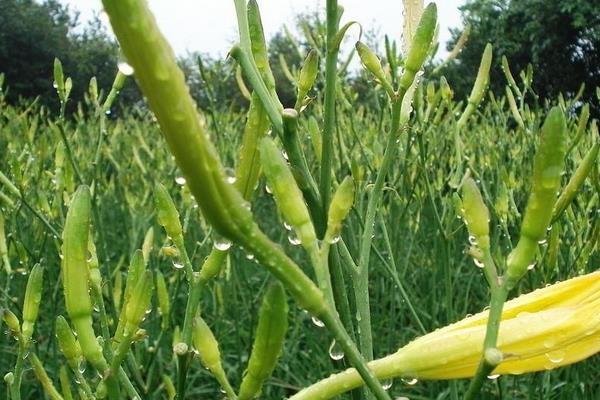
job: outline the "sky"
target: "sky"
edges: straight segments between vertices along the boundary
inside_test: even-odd
[[[159,25],[177,54],[185,55],[187,51],[198,51],[210,54],[215,57],[225,57],[236,38],[236,26],[233,0],[149,0],[149,4],[155,15]],[[378,33],[388,35],[399,40],[402,27],[402,0],[338,0],[345,10],[342,23],[349,21],[359,21],[367,31],[375,26],[380,28]],[[312,12],[316,10],[324,10],[326,0],[258,0],[261,11],[266,36],[270,37],[280,29],[284,23],[291,25],[294,15],[301,12]],[[440,25],[440,51],[449,37],[448,28],[462,26],[458,6],[464,4],[465,0],[437,0]],[[95,14],[101,15],[101,0],[62,0],[63,4],[68,4],[71,9],[80,12],[81,21],[86,21]]]

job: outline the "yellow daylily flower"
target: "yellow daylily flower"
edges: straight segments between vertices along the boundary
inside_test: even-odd
[[[600,271],[549,286],[518,297],[505,303],[500,326],[497,348],[502,352],[503,359],[493,374],[517,374],[553,369],[580,361],[600,351]],[[369,365],[380,380],[398,377],[432,380],[441,380],[473,377],[481,359],[489,311],[484,311],[416,339],[389,356],[373,361]],[[295,400],[310,399],[328,399],[362,385],[362,380],[353,368],[323,380],[303,390],[291,398]]]

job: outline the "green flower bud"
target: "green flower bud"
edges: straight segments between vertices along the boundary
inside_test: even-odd
[[[447,80],[443,75],[440,79],[440,86],[442,94],[442,98],[445,100],[451,100],[453,97],[453,92],[447,81]]]
[[[0,208],[0,261],[4,266],[5,272],[10,276],[11,270],[10,261],[8,257],[8,250],[5,233],[5,222],[3,214],[2,216],[2,211]]]
[[[163,256],[171,258],[174,258],[179,257],[179,253],[180,254],[178,250],[175,246],[165,246],[161,248],[161,252]]]
[[[155,188],[154,195],[155,193],[155,201],[157,213],[157,217],[159,224],[163,226],[168,236],[175,238],[179,237],[183,235],[183,230],[179,218],[179,214],[170,195],[167,190],[162,184],[158,183]]]
[[[71,329],[64,317],[60,316],[56,317],[55,330],[59,348],[67,360],[68,363],[71,368],[79,368],[79,364],[81,360],[82,350]]]
[[[488,43],[485,48],[474,85],[468,100],[467,106],[457,123],[458,128],[461,129],[466,123],[469,117],[471,116],[478,106],[482,99],[489,81],[489,74],[491,66],[493,53],[492,45]]]
[[[308,123],[308,130],[310,134],[310,138],[315,156],[318,161],[321,162],[322,150],[322,138],[321,131],[319,127],[318,123],[314,116],[310,116]]]
[[[534,258],[538,243],[545,237],[547,229],[551,221],[556,200],[556,194],[559,187],[564,164],[564,158],[566,151],[566,123],[564,114],[560,108],[554,107],[549,113],[542,128],[540,142],[534,160],[532,188],[521,227],[521,235],[517,246],[509,255],[507,259],[507,273],[509,281],[509,287],[515,284],[527,270]]]
[[[174,385],[171,379],[168,375],[164,374],[163,373],[162,377],[164,388],[167,394],[167,399],[170,400],[174,400],[176,397],[176,390]]]
[[[64,88],[64,93],[65,101],[68,100],[69,97],[72,89],[72,80],[69,76],[65,81]]]
[[[377,56],[370,48],[360,41],[356,43],[355,47],[363,65],[382,85],[391,97],[395,96],[394,95],[394,91],[391,85],[387,79],[386,75],[382,67],[380,59]]]
[[[152,281],[152,271],[146,271],[139,279],[129,301],[127,302],[125,311],[126,321],[124,330],[124,334],[133,334],[137,329],[143,320],[149,308],[152,295],[153,282]]]
[[[418,26],[415,32],[411,46],[405,59],[404,72],[400,80],[400,86],[401,90],[406,91],[412,84],[417,73],[421,68],[429,52],[436,28],[437,22],[437,8],[435,3],[430,3],[425,9],[422,15]]]
[[[211,330],[202,318],[198,315],[194,321],[193,332],[193,340],[194,346],[199,356],[201,362],[215,377],[230,398],[235,397],[235,393],[227,379],[226,375],[221,363],[220,354],[218,343]]]
[[[23,315],[22,334],[26,344],[31,338],[33,333],[34,325],[38,315],[42,292],[44,270],[40,264],[36,264],[31,271],[27,284],[23,307]]]
[[[503,72],[511,88],[520,99],[522,95],[522,94],[516,83],[512,74],[509,66],[508,61],[505,55],[503,55],[501,59],[502,69]]]
[[[316,234],[306,205],[301,192],[297,185],[289,167],[272,139],[266,137],[261,140],[260,148],[261,162],[270,187],[277,202],[278,207],[281,213],[288,223],[295,229],[298,236],[304,246],[312,246],[316,241]]]
[[[287,315],[288,313],[288,308],[286,296],[283,286],[277,283],[270,286],[265,295],[259,313],[259,318],[252,352],[248,363],[247,372],[244,376],[239,393],[238,400],[249,400],[254,398],[259,394],[264,381],[270,377],[276,365],[277,361],[282,349],[288,325]]]
[[[17,316],[11,311],[7,309],[6,308],[3,312],[3,319],[13,335],[18,335],[21,330],[20,326],[20,322]]]
[[[154,230],[151,226],[146,233],[144,239],[142,247],[142,250],[144,262],[146,265],[149,261],[150,254],[153,248],[154,240]]]
[[[205,283],[212,279],[218,275],[222,269],[223,264],[225,259],[227,255],[227,251],[223,251],[215,249],[213,249],[207,258],[204,262],[200,272],[199,282]]]
[[[329,241],[337,241],[342,227],[342,223],[348,214],[354,202],[354,182],[351,176],[347,176],[337,189],[332,199],[328,213],[328,223],[326,237]]]
[[[510,109],[513,116],[518,124],[521,128],[524,128],[524,123],[520,113],[517,106],[512,90],[507,86],[506,85],[505,89],[507,100],[508,100]]]
[[[4,378],[5,384],[6,382],[9,386],[13,384],[14,382],[14,374],[13,372],[9,372],[5,374],[3,380]]]
[[[162,315],[162,321],[161,328],[167,331],[169,324],[170,300],[165,280],[163,274],[159,271],[157,271],[156,276],[156,284],[159,307],[160,314]]]
[[[257,67],[267,87],[270,91],[274,91],[275,87],[275,80],[270,67],[267,46],[266,44],[260,11],[256,0],[249,0],[247,7],[247,12],[249,32],[251,41],[251,50]]]
[[[104,371],[108,366],[104,358],[101,347],[97,340],[93,329],[92,318],[92,304],[89,291],[89,271],[87,265],[88,239],[90,226],[91,202],[91,195],[88,186],[80,186],[71,201],[64,226],[62,251],[63,255],[62,266],[65,300],[66,308],[78,337],[84,356],[99,370]]]
[[[97,80],[95,76],[93,76],[90,80],[88,90],[89,95],[92,102],[96,103],[98,100],[98,91]]]
[[[480,192],[475,182],[472,178],[467,178],[463,184],[462,190],[463,196],[462,195],[463,215],[470,233],[475,239],[479,247],[484,250],[490,248],[489,233],[489,212],[487,207],[484,202]]]
[[[54,79],[54,86],[58,94],[61,101],[65,101],[65,90],[64,75],[61,61],[57,57],[54,60],[54,67],[53,71]]]
[[[312,49],[308,54],[304,62],[304,64],[300,72],[300,75],[298,81],[298,100],[302,100],[310,90],[313,86],[316,80],[318,72],[319,62],[319,58],[318,51]]]
[[[600,146],[597,142],[590,150],[582,161],[557,200],[553,213],[552,221],[555,221],[564,211],[572,201],[580,188],[596,163],[596,160],[598,156]]]

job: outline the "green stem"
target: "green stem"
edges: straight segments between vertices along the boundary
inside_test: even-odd
[[[491,297],[489,316],[484,343],[484,347],[483,356],[481,360],[476,374],[471,382],[468,390],[465,396],[465,400],[472,400],[476,399],[487,377],[494,369],[498,365],[493,365],[486,360],[485,355],[487,350],[496,348],[497,341],[503,306],[508,294],[508,292],[504,286],[490,288],[492,292]]]
[[[368,367],[367,363],[346,331],[338,317],[331,312],[327,312],[320,318],[334,335],[338,343],[344,351],[350,362],[356,369],[375,397],[379,400],[391,400],[389,395],[382,386],[372,370]]]
[[[373,354],[368,282],[369,278],[369,262],[376,215],[379,207],[383,191],[384,182],[391,167],[397,151],[396,143],[400,122],[401,100],[396,100],[392,106],[392,124],[387,143],[382,164],[374,186],[371,191],[367,207],[364,230],[361,240],[361,244],[358,268],[354,276],[354,289],[356,300],[356,305],[360,318],[358,322],[361,351],[367,360],[372,360]]]
[[[14,373],[14,380],[10,387],[11,400],[21,400],[21,395],[20,390],[22,378],[23,370],[23,364],[25,352],[26,350],[22,338],[20,338],[18,346],[17,359],[15,364]]]
[[[335,127],[335,110],[336,92],[338,48],[335,44],[335,39],[338,29],[338,7],[337,0],[327,0],[327,43],[325,81],[324,120],[322,139],[321,170],[319,191],[321,196],[323,213],[327,211],[329,207],[331,187],[332,163],[333,155],[333,134]],[[323,220],[327,220],[324,216]]]
[[[509,290],[505,281],[498,277],[496,268],[489,249],[482,249],[484,256],[484,273],[490,285],[491,297],[488,323],[486,329],[486,334],[484,339],[482,357],[477,371],[471,382],[468,390],[465,396],[465,400],[474,400],[478,395],[489,374],[493,371],[497,364],[493,364],[488,361],[485,356],[487,351],[496,348],[503,307],[508,295]]]
[[[259,97],[272,123],[274,130],[280,133],[283,131],[283,124],[280,110],[271,96],[267,87],[262,79],[253,59],[248,52],[239,46],[235,46],[230,50],[230,55],[235,58],[242,68],[246,77],[251,84],[253,89]]]

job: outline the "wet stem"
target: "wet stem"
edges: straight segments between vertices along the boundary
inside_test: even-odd
[[[26,345],[23,341],[22,337],[18,337],[18,346],[17,359],[15,364],[14,375],[14,380],[10,387],[11,400],[21,400],[21,395],[20,390],[23,371],[23,366],[24,360],[26,353]]]
[[[492,372],[496,368],[497,364],[492,364],[488,362],[485,356],[487,350],[496,348],[503,307],[508,295],[509,290],[505,280],[497,276],[497,269],[491,256],[489,249],[482,249],[484,253],[484,273],[490,285],[491,297],[488,322],[486,329],[486,333],[483,345],[482,357],[477,371],[465,395],[465,400],[472,400],[476,399],[483,385],[487,378]]]

